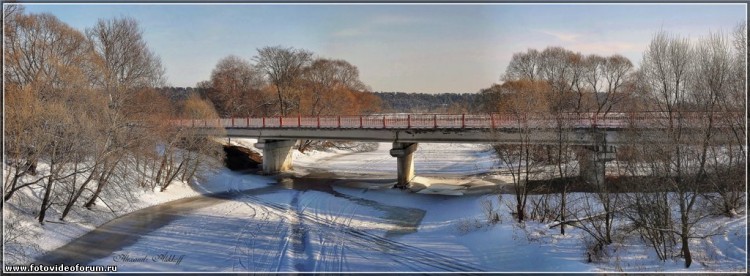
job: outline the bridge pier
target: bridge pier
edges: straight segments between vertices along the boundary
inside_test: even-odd
[[[403,189],[407,187],[409,183],[415,176],[414,171],[413,156],[413,152],[416,151],[418,144],[416,143],[402,143],[394,142],[389,154],[393,157],[397,157],[397,183],[395,187]]]
[[[258,140],[260,141],[254,145],[263,150],[263,163],[262,161],[263,172],[267,174],[272,174],[290,170],[292,167],[292,149],[298,140]]]
[[[579,173],[581,178],[588,183],[597,185],[598,186],[604,184],[606,162],[611,161],[615,159],[615,147],[610,145],[599,145],[597,146],[584,146],[582,150],[578,153]]]

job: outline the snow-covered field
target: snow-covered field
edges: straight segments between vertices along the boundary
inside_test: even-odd
[[[683,269],[682,259],[659,262],[648,246],[635,236],[609,246],[606,261],[588,263],[583,231],[569,228],[565,236],[546,224],[530,222],[520,225],[514,222],[506,205],[513,204],[512,195],[487,195],[471,193],[461,196],[426,194],[383,188],[382,182],[367,183],[367,179],[395,179],[396,160],[388,154],[390,144],[382,143],[374,151],[354,153],[340,150],[321,152],[294,153],[295,175],[315,174],[324,171],[347,177],[360,178],[363,185],[311,185],[305,190],[305,179],[290,179],[295,185],[278,185],[275,177],[233,173],[223,170],[189,186],[173,186],[164,193],[145,193],[130,210],[190,195],[222,193],[217,197],[206,197],[192,201],[187,199],[137,212],[105,224],[99,234],[117,233],[129,241],[107,240],[90,264],[118,265],[120,271],[286,271],[347,272],[378,271],[384,272],[403,271],[437,272],[450,271],[554,272],[658,271],[746,271],[746,216],[732,219],[721,217],[709,218],[703,226],[707,233],[722,226],[723,233],[704,240],[695,240],[693,245],[695,260],[690,269]],[[453,187],[463,193],[466,187],[508,183],[495,173],[497,165],[488,146],[467,144],[421,144],[415,156],[417,179],[426,189],[440,192]],[[35,225],[43,238],[38,241],[46,249],[57,247],[109,219],[100,212],[83,214],[79,218],[98,217],[93,223],[46,224],[43,228]],[[493,225],[486,222],[480,202],[491,200],[501,216],[501,223]],[[72,243],[57,251],[56,260],[65,260],[66,252],[81,250]],[[253,146],[251,139],[232,139],[233,143]]]

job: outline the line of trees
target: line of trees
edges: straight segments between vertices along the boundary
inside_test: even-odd
[[[126,17],[99,20],[95,25],[82,32],[72,28],[50,14],[27,14],[20,5],[6,5],[3,10],[5,21],[4,29],[5,129],[4,152],[7,172],[4,176],[4,201],[10,200],[25,188],[41,200],[36,215],[42,225],[52,208],[62,221],[76,204],[90,208],[99,203],[109,206],[107,202],[126,197],[140,189],[165,189],[175,180],[190,180],[199,170],[215,166],[210,156],[219,157],[220,148],[188,130],[172,126],[168,121],[175,118],[218,118],[211,104],[197,97],[191,97],[176,104],[153,88],[164,84],[164,70],[158,56],[150,50],[136,21]]]
[[[455,114],[470,113],[476,110],[476,106],[481,104],[477,93],[441,93],[437,94],[417,93],[395,92],[375,92],[374,94],[381,99],[383,112],[396,113],[434,113]]]
[[[237,56],[231,55],[220,60],[212,72],[210,80],[199,82],[196,90],[200,91],[202,96],[212,102],[221,117],[299,116],[317,116],[349,114],[369,114],[381,111],[381,100],[370,92],[365,84],[360,79],[357,67],[344,60],[315,57],[311,51],[279,46],[269,46],[257,49],[257,55],[252,57],[252,62]],[[335,145],[331,142],[307,140],[300,143],[299,150],[303,151],[312,146]]]
[[[199,82],[196,88],[203,96],[212,102],[221,116],[226,117],[265,116],[294,116],[298,115],[313,116],[349,114],[366,114],[380,111],[380,99],[369,92],[367,86],[360,81],[357,67],[344,60],[315,57],[312,52],[302,49],[289,48],[280,46],[270,46],[257,49],[257,55],[252,57],[252,61],[233,55],[227,56],[219,61],[211,74],[210,80]]]
[[[516,188],[516,205],[513,212],[519,222],[529,219],[543,221],[554,220],[564,235],[566,225],[574,225],[589,234],[599,249],[612,243],[618,225],[614,218],[619,217],[648,241],[662,260],[678,256],[683,257],[687,268],[692,262],[689,240],[702,237],[696,234],[695,227],[706,216],[718,214],[733,216],[745,205],[746,176],[745,171],[747,153],[745,146],[746,120],[744,113],[747,94],[746,77],[747,32],[744,22],[730,35],[714,33],[693,42],[685,38],[664,32],[657,33],[644,53],[640,68],[636,68],[627,58],[617,55],[606,57],[595,55],[586,56],[560,47],[549,47],[541,51],[533,49],[515,54],[502,77],[504,82],[480,91],[480,111],[506,113],[519,126],[520,145],[495,145],[496,152],[511,172]],[[571,145],[572,137],[567,137],[573,128],[564,118],[584,114],[605,118],[614,113],[655,112],[666,118],[660,128],[664,130],[662,137],[647,137],[634,128],[625,134],[631,142],[619,147],[615,165],[620,182],[633,187],[624,194],[608,181],[586,184],[595,192],[579,196],[571,205],[568,201],[569,185],[584,182],[573,174],[588,165],[585,158],[577,158],[593,149]],[[557,131],[556,144],[543,146],[527,143],[533,131],[527,120],[533,116],[545,116]],[[529,189],[526,184],[532,179],[546,179],[557,194],[547,191],[530,202],[531,210],[527,209]]]

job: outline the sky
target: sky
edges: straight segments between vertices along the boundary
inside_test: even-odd
[[[151,50],[159,55],[166,70],[167,82],[170,86],[193,87],[198,81],[208,80],[215,65],[223,57],[234,55],[250,60],[256,55],[258,48],[277,45],[312,50],[317,57],[343,59],[358,67],[361,80],[374,91],[392,91],[434,93],[455,92],[474,92],[498,83],[513,54],[532,48],[541,50],[549,46],[560,46],[584,54],[623,55],[638,65],[652,36],[660,30],[695,39],[719,31],[728,34],[739,24],[746,21],[746,4],[443,4],[162,4],[25,4],[28,13],[51,13],[73,27],[82,31],[94,25],[97,20],[126,16],[136,19]]]

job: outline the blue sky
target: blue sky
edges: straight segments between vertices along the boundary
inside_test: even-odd
[[[376,4],[294,5],[183,4],[177,5],[88,4],[70,5],[37,4],[26,6],[26,11],[52,13],[75,28],[82,30],[93,25],[100,18],[130,16],[139,21],[150,48],[160,56],[167,71],[168,83],[174,86],[193,86],[198,82],[207,79],[218,60],[232,54],[251,60],[259,47],[279,45],[311,50],[321,57],[345,59],[359,68],[361,79],[375,91],[438,92],[474,92],[498,82],[513,53],[532,48],[542,49],[548,46],[560,46],[586,54],[622,54],[638,65],[642,53],[654,33],[661,29],[692,38],[719,31],[729,34],[737,24],[745,21],[746,4],[692,4],[688,5],[642,4],[617,5],[613,4],[437,5]]]

